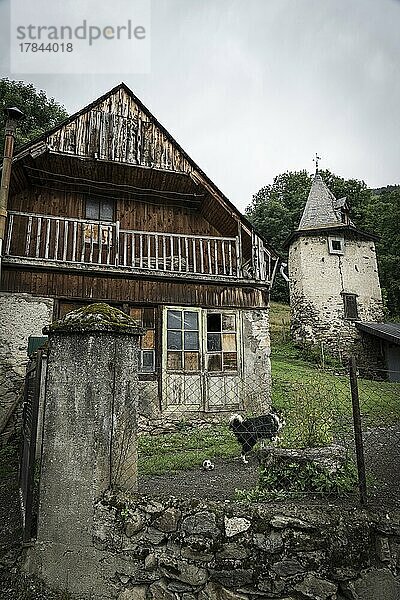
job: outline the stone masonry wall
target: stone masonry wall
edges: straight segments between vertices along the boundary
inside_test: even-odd
[[[356,353],[366,364],[377,360],[378,349],[363,344],[362,338],[353,321],[345,319],[342,293],[357,293],[357,304],[360,321],[383,321],[382,301],[376,259],[374,242],[345,239],[344,255],[329,254],[327,235],[298,238],[292,245],[289,254],[290,282],[290,296],[292,315],[291,328],[293,337],[296,342],[324,343],[329,351],[336,353],[340,352],[345,354]]]
[[[92,599],[102,597],[101,590],[108,590],[103,597],[121,600],[260,600],[266,598],[281,600],[396,600],[400,597],[400,580],[398,574],[400,563],[400,515],[352,508],[316,507],[295,507],[263,505],[242,505],[230,503],[207,503],[176,499],[160,500],[141,498],[132,500],[107,496],[96,506],[93,528],[93,543],[97,551],[98,570],[93,573]],[[60,571],[60,583],[68,580],[68,573]],[[72,572],[68,581],[74,581]]]
[[[243,348],[243,358],[244,402],[246,411],[255,414],[262,414],[269,410],[271,399],[271,373],[270,350],[269,317],[269,312],[266,308],[262,310],[244,310],[242,314],[243,330],[242,334],[244,339]]]
[[[30,335],[42,336],[42,328],[52,321],[53,299],[36,297],[26,294],[14,294],[2,292],[0,296],[0,313],[1,317],[0,324],[0,422],[16,399],[21,391],[26,365],[28,361],[27,351],[28,345],[28,339]]]

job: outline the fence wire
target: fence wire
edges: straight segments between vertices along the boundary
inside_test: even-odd
[[[261,389],[258,381],[219,384],[213,387],[212,411],[204,402],[204,389],[184,375],[176,379],[170,397],[164,395],[165,404],[157,418],[141,418],[139,440],[139,493],[178,496],[185,495],[201,498],[252,500],[266,500],[306,498],[324,499],[349,498],[358,501],[359,488],[349,371],[345,369],[321,369],[310,375],[309,371],[278,376],[272,384],[272,409],[268,394],[269,382]],[[389,381],[388,372],[363,373],[357,377],[365,460],[368,501],[397,502],[400,497],[400,459],[399,455],[400,421],[399,383]],[[244,418],[241,427],[229,425],[234,413]],[[283,421],[285,425],[277,432],[276,424]]]

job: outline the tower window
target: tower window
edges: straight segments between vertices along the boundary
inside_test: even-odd
[[[344,239],[340,237],[330,237],[328,238],[328,242],[329,252],[332,254],[338,254],[343,255],[344,253]]]
[[[356,294],[343,293],[344,313],[345,318],[351,320],[355,320],[359,319],[357,303],[356,297],[357,298]]]

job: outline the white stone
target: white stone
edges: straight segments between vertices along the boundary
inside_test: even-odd
[[[225,532],[227,537],[232,537],[240,533],[247,531],[251,527],[251,522],[245,518],[233,517],[231,518],[225,517]]]

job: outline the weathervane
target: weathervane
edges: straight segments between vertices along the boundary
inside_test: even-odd
[[[313,159],[313,162],[315,162],[315,174],[318,174],[318,168],[319,162],[317,161],[321,160],[321,156],[320,158],[316,152],[315,157],[315,159]]]

